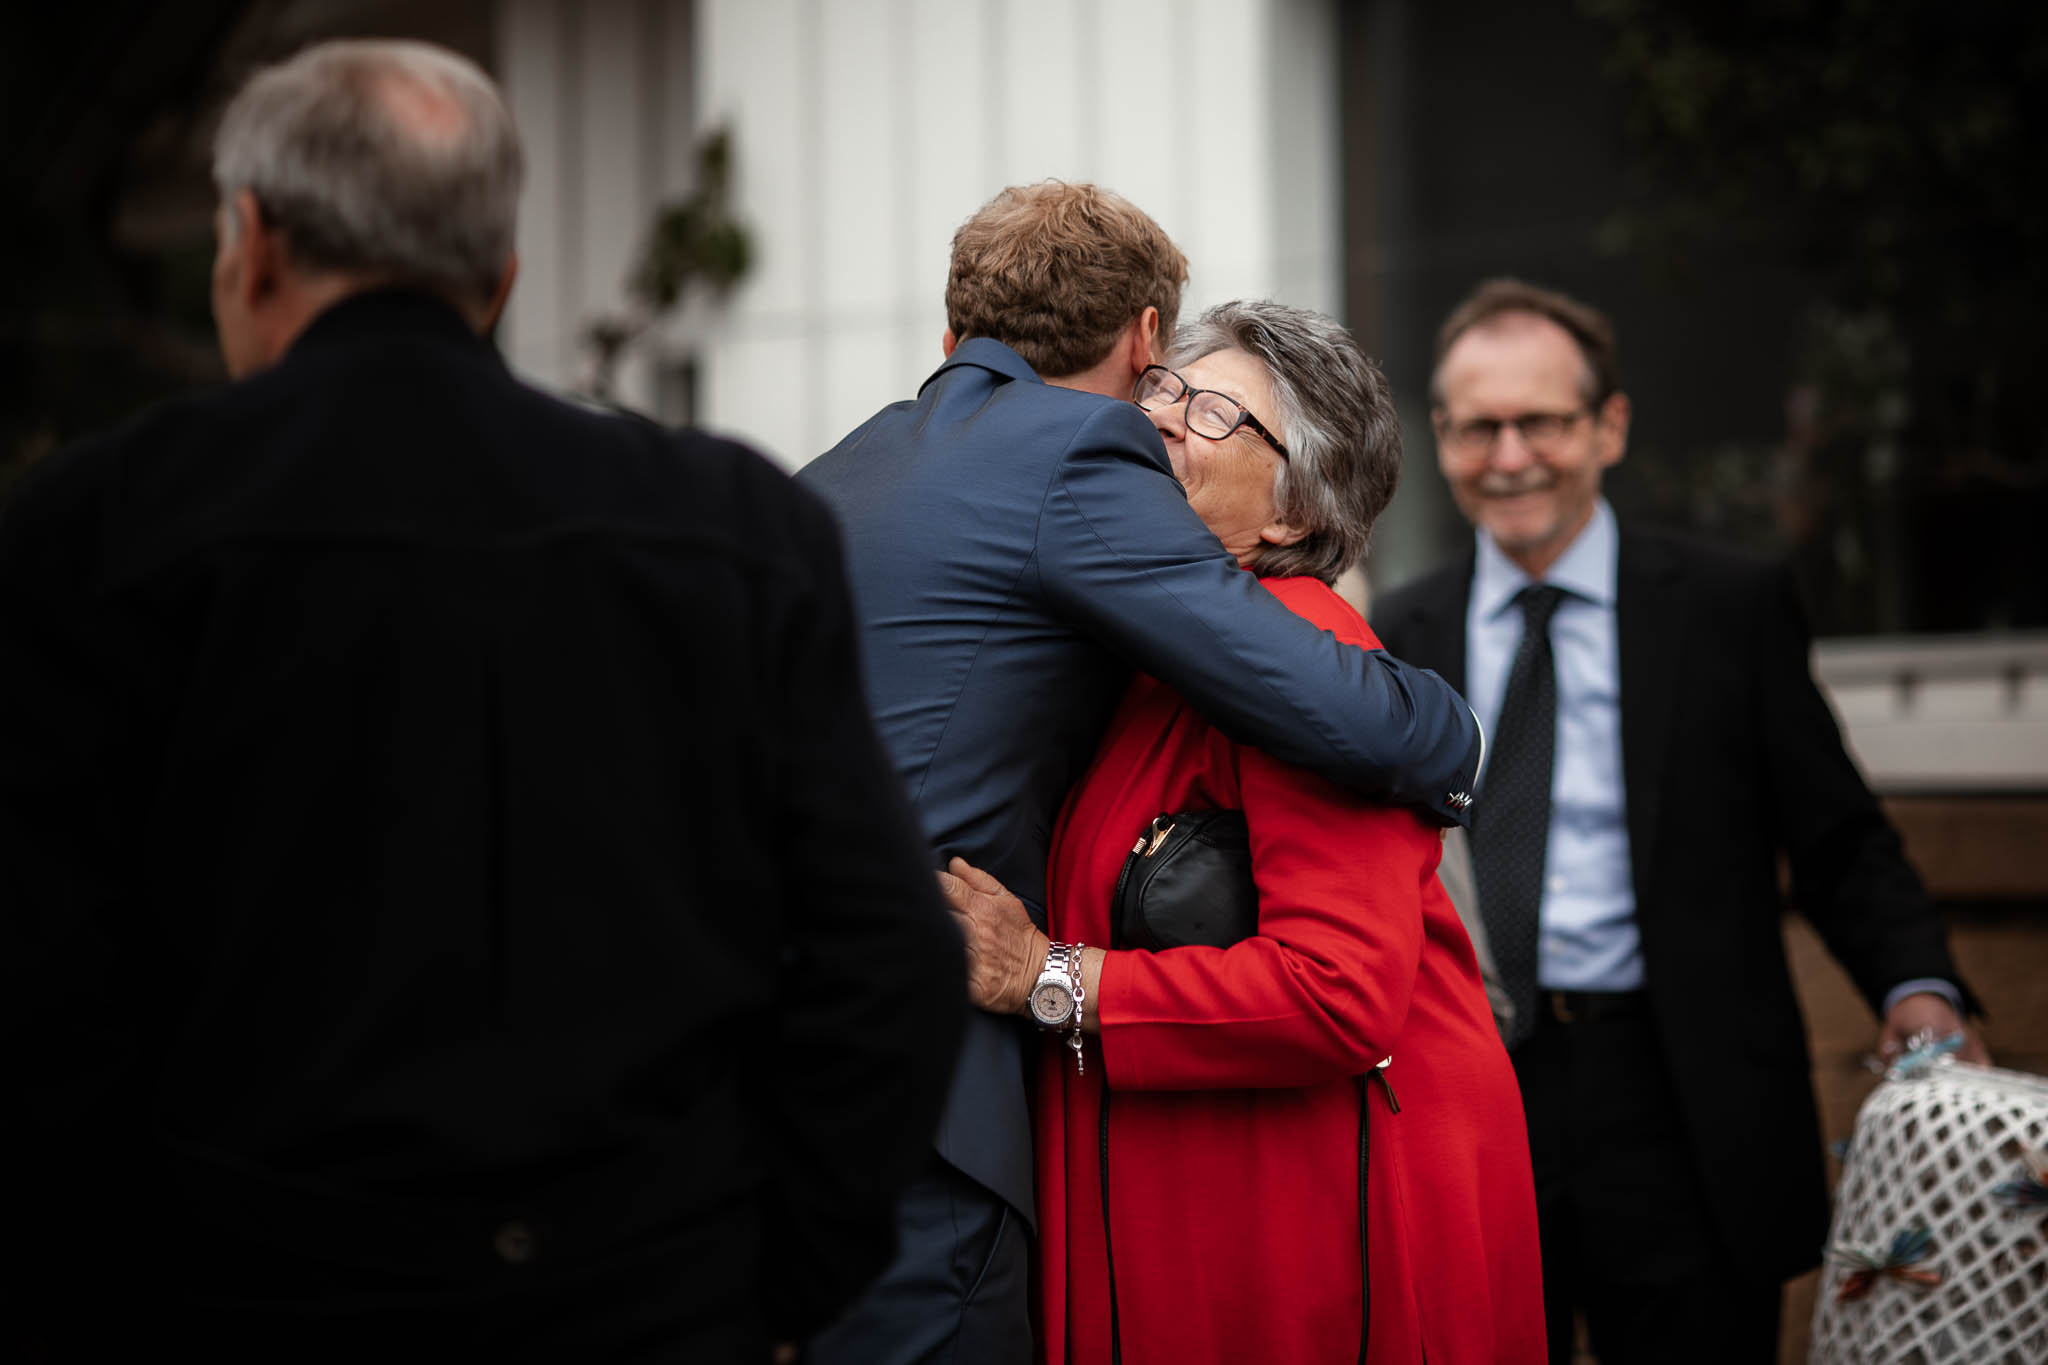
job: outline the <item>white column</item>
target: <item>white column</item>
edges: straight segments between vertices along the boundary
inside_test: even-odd
[[[588,381],[592,357],[582,338],[592,322],[628,309],[627,279],[644,248],[658,205],[688,189],[694,169],[693,50],[697,42],[689,0],[500,0],[495,16],[497,74],[527,152],[527,179],[520,212],[521,271],[501,328],[501,341],[514,368],[542,386],[567,389]],[[651,410],[656,395],[655,368],[662,358],[658,338],[652,338],[619,369],[616,397],[628,405]]]

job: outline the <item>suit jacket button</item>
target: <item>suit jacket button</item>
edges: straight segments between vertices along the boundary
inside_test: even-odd
[[[533,1258],[537,1250],[536,1241],[531,1229],[523,1220],[513,1219],[499,1228],[493,1239],[493,1248],[500,1259],[509,1264],[525,1264]]]

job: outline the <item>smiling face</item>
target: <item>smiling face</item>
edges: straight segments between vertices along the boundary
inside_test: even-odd
[[[1441,402],[1434,415],[1439,461],[1456,503],[1471,522],[1487,532],[1505,554],[1533,577],[1540,577],[1591,519],[1604,470],[1619,462],[1625,450],[1629,416],[1628,400],[1618,392],[1589,410],[1585,360],[1572,336],[1558,324],[1531,313],[1506,313],[1470,328],[1446,351],[1436,379]],[[1493,431],[1489,441],[1474,434]]]
[[[1305,534],[1278,519],[1274,495],[1275,482],[1282,469],[1282,457],[1251,426],[1241,426],[1226,438],[1212,439],[1186,427],[1186,399],[1147,410],[1164,443],[1176,477],[1184,486],[1192,509],[1242,565],[1249,565],[1263,544],[1292,544]],[[1212,389],[1229,396],[1258,418],[1283,446],[1288,442],[1271,382],[1263,363],[1244,351],[1227,348],[1180,366],[1177,371],[1191,389]]]

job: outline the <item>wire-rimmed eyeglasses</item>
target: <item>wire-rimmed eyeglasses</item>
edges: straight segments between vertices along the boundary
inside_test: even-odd
[[[1587,408],[1563,412],[1529,412],[1506,418],[1475,418],[1455,422],[1440,412],[1436,418],[1437,438],[1461,456],[1476,458],[1490,452],[1505,430],[1512,428],[1526,447],[1540,453],[1548,453],[1558,448],[1582,419],[1592,415]]]

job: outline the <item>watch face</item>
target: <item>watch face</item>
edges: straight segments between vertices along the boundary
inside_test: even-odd
[[[1048,1026],[1064,1023],[1072,1013],[1073,999],[1071,991],[1063,982],[1043,982],[1036,987],[1030,999],[1030,1009],[1035,1019]]]

